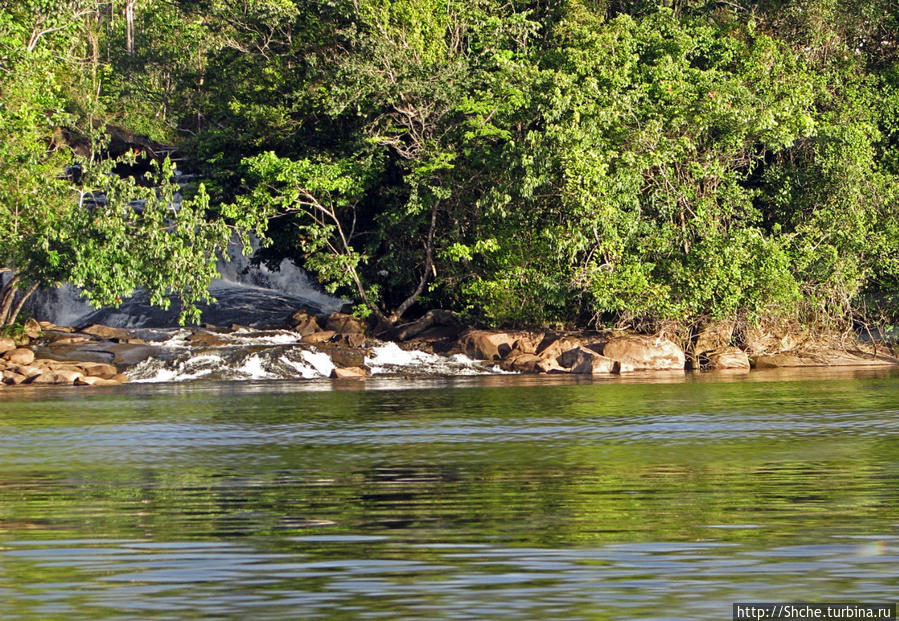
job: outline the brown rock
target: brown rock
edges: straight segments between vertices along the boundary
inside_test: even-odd
[[[303,336],[301,340],[307,343],[323,343],[328,341],[335,336],[336,332],[329,330],[321,331],[309,334]]]
[[[827,366],[827,363],[810,357],[784,353],[777,353],[779,354],[757,356],[753,358],[753,363],[756,369],[791,367],[822,366]]]
[[[9,363],[19,365],[29,365],[34,361],[35,357],[34,353],[32,350],[25,348],[18,348],[11,351],[7,351],[3,356]]]
[[[59,383],[74,384],[77,379],[84,376],[82,372],[69,369],[60,369],[54,372]]]
[[[38,338],[42,332],[42,328],[39,322],[33,318],[27,318],[23,324],[23,330],[25,335],[32,339]]]
[[[343,313],[333,313],[326,319],[325,329],[344,334],[354,333],[365,334],[366,324],[360,319],[351,315]]]
[[[535,354],[538,348],[544,339],[546,333],[540,332],[535,333],[526,333],[517,337],[513,344],[513,349],[517,349],[524,353]]]
[[[502,359],[512,351],[513,337],[504,332],[494,332],[483,330],[469,330],[460,336],[456,344],[462,353],[474,359],[491,361]]]
[[[749,358],[745,352],[736,347],[729,346],[723,347],[707,354],[708,361],[707,365],[709,369],[741,369],[750,370],[750,365]]]
[[[364,334],[356,333],[345,333],[343,334],[337,334],[335,341],[340,344],[355,348],[362,347],[367,340]]]
[[[630,365],[634,370],[644,370],[683,369],[685,364],[685,354],[676,344],[662,337],[630,336],[612,338],[603,348],[603,356],[619,361],[624,366]]]
[[[551,336],[547,335],[536,349],[536,354],[542,358],[549,359],[555,359],[565,352],[581,346],[583,342],[580,338],[568,336],[564,337]]]
[[[578,374],[588,374],[593,375],[617,373],[620,365],[616,360],[613,360],[584,347],[578,347],[562,354],[557,358],[557,362],[563,367],[569,368],[571,373]]]
[[[535,368],[538,372],[551,374],[562,373],[569,373],[570,370],[560,366],[556,359],[557,358],[541,358],[536,364]]]
[[[12,339],[4,337],[0,337],[0,355],[4,354],[7,352],[15,350],[17,347],[15,343]]]
[[[112,379],[119,374],[116,367],[110,364],[85,362],[77,364],[85,375],[105,379]]]
[[[287,323],[291,329],[303,336],[321,331],[321,328],[314,314],[304,310],[299,310],[291,315]]]
[[[128,331],[120,328],[116,328],[99,324],[93,324],[80,330],[81,332],[95,336],[105,340],[118,339],[126,339],[130,337]]]
[[[721,321],[708,324],[700,330],[693,345],[693,350],[697,355],[708,351],[717,350],[729,346],[734,333],[735,323],[732,321]]]
[[[360,367],[335,367],[331,373],[331,378],[342,379],[356,379],[360,380],[366,378],[366,371]]]
[[[36,366],[26,365],[18,365],[9,370],[28,378],[34,377],[39,375],[45,371],[45,369]]]
[[[28,383],[31,384],[45,385],[60,384],[66,383],[63,378],[58,378],[56,373],[52,371],[47,370],[30,379]]]
[[[121,382],[114,379],[107,379],[94,376],[84,376],[79,378],[75,381],[75,385],[95,386],[112,385],[119,385]]]
[[[28,380],[27,376],[21,374],[14,371],[6,370],[2,372],[2,383],[6,385],[17,385],[25,383]]]
[[[44,336],[45,342],[52,345],[70,345],[87,343],[92,341],[92,339],[86,336],[72,335],[72,334],[54,330],[52,331],[45,331]]]
[[[335,366],[342,367],[360,367],[364,365],[365,356],[369,354],[369,351],[361,348],[348,347],[337,343],[323,343],[316,346],[317,350],[328,354]]]
[[[500,367],[504,370],[525,373],[532,373],[539,372],[537,365],[542,359],[538,356],[532,353],[525,353],[518,350],[512,350],[514,351],[501,362]]]
[[[220,347],[232,344],[231,340],[219,334],[202,330],[197,330],[188,336],[186,339],[193,347]]]

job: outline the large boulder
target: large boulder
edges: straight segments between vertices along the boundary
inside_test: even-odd
[[[683,369],[685,364],[685,355],[679,346],[661,336],[657,337],[639,336],[629,336],[615,337],[608,341],[603,348],[602,354],[608,358],[619,361],[623,368],[632,368],[636,370],[660,370]]]
[[[570,336],[546,335],[542,340],[535,350],[536,355],[544,359],[556,359],[565,352],[581,346],[585,341],[581,338]]]
[[[14,340],[9,338],[4,337],[0,337],[0,355],[1,355],[7,352],[15,350],[17,346]]]
[[[563,353],[557,358],[557,362],[563,367],[569,368],[572,374],[585,374],[594,375],[615,373],[619,371],[621,364],[617,361],[599,354],[592,350],[581,346]]]
[[[305,343],[322,343],[327,342],[337,334],[332,330],[324,330],[303,335],[302,340]]]
[[[543,359],[534,354],[523,352],[519,350],[514,350],[501,362],[500,366],[503,370],[524,373],[534,373],[539,371],[537,364]]]
[[[532,354],[536,354],[537,350],[545,338],[545,333],[541,332],[527,332],[518,336],[518,337],[513,344],[513,349],[517,349],[524,353]]]
[[[31,339],[37,339],[41,334],[42,328],[39,322],[33,318],[27,318],[23,324],[23,333]]]
[[[131,336],[128,331],[120,328],[116,328],[99,324],[92,324],[79,331],[105,340],[120,339],[126,339]]]
[[[3,354],[3,358],[13,365],[29,365],[35,360],[35,355],[32,350],[25,348],[17,348]]]
[[[349,314],[334,312],[326,319],[325,330],[330,330],[340,334],[349,334],[353,333],[364,334],[366,330],[366,325],[361,319]]]
[[[749,358],[745,352],[736,347],[729,346],[720,348],[704,354],[707,360],[705,365],[709,369],[739,369],[750,370],[750,365]]]
[[[364,368],[356,366],[352,367],[335,367],[331,373],[331,377],[337,379],[352,379],[361,380],[366,378],[367,374]]]
[[[290,329],[304,336],[321,331],[321,328],[314,314],[304,310],[299,310],[291,315],[287,322]]]
[[[491,361],[504,359],[512,350],[512,345],[515,339],[509,334],[505,332],[495,332],[483,330],[469,330],[458,338],[457,345],[461,352],[474,359]]]

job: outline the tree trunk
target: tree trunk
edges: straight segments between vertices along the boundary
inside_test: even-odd
[[[0,326],[5,326],[11,323],[8,319],[11,311],[17,289],[17,285],[20,280],[19,274],[14,274],[8,283],[0,289]]]
[[[134,5],[137,0],[126,0],[125,7],[126,33],[126,50],[128,54],[133,54],[135,46],[134,41]]]
[[[37,290],[38,284],[34,283],[23,295],[15,307],[13,308],[9,317],[7,325],[15,323],[19,314],[28,298]]]

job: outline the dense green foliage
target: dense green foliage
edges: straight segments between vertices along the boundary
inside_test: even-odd
[[[899,278],[899,10],[887,1],[839,3],[823,0],[780,2],[514,2],[443,0],[241,1],[130,0],[111,4],[82,2],[88,26],[55,31],[27,53],[13,27],[35,22],[34,14],[4,13],[6,40],[3,91],[19,93],[20,111],[3,108],[3,133],[17,136],[18,152],[3,155],[4,179],[18,176],[56,198],[43,206],[67,204],[65,182],[54,180],[61,156],[40,147],[55,127],[90,127],[91,114],[180,147],[207,179],[211,200],[191,212],[195,223],[212,216],[248,226],[267,220],[275,254],[293,256],[332,290],[357,299],[359,312],[393,324],[412,311],[442,305],[493,325],[678,322],[687,325],[713,318],[796,320],[828,327],[895,314]],[[186,284],[161,278],[154,290],[196,291],[199,279]],[[111,293],[77,271],[53,276]],[[73,3],[36,2],[59,15],[72,15]],[[211,238],[196,248],[208,267],[216,246]],[[158,237],[186,251],[192,240]],[[57,66],[49,79],[29,66]],[[29,165],[10,164],[27,151]],[[77,47],[93,58],[75,61]],[[131,4],[134,20],[121,17]]]

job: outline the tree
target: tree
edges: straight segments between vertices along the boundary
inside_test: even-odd
[[[102,111],[94,100],[79,99],[82,88],[94,94],[100,85],[87,82],[102,74],[80,71],[86,61],[77,48],[87,40],[80,29],[85,24],[66,12],[47,16],[47,12],[71,10],[71,2],[19,4],[20,10],[0,13],[0,91],[3,103],[0,109],[0,269],[5,277],[0,297],[0,326],[14,323],[25,299],[37,288],[70,282],[83,288],[85,296],[95,304],[115,304],[141,286],[148,288],[153,302],[166,307],[172,294],[183,301],[182,320],[198,318],[197,302],[209,299],[208,284],[216,274],[215,262],[235,231],[242,232],[254,224],[253,213],[237,214],[228,224],[222,217],[208,218],[208,199],[202,184],[192,198],[176,201],[177,185],[172,182],[172,164],[167,161],[156,166],[153,178],[137,179],[111,174],[116,161],[98,159],[100,140],[94,121]],[[60,137],[62,128],[81,133],[94,145],[87,157],[78,158]],[[133,165],[135,155],[125,158]],[[74,17],[84,16],[79,8]]]

